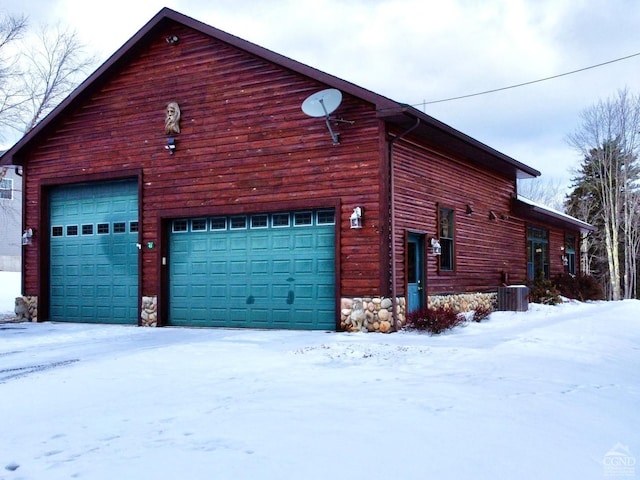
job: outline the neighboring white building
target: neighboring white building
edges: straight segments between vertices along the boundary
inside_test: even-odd
[[[21,258],[22,250],[21,241],[21,226],[22,222],[21,218],[22,204],[22,177],[18,175],[13,167],[8,167],[4,176],[0,182],[0,271],[21,271]]]

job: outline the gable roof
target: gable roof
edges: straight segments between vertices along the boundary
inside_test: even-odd
[[[451,148],[451,152],[461,154],[473,161],[489,168],[500,171],[517,178],[527,178],[539,176],[540,172],[506,155],[412,107],[395,101],[349,82],[301,63],[208,25],[166,7],[160,11],[38,124],[0,157],[0,164],[22,164],[25,151],[36,139],[50,128],[54,120],[68,108],[79,103],[99,86],[106,81],[110,73],[135,55],[143,41],[163,29],[171,22],[176,22],[275,64],[316,80],[350,95],[375,105],[379,118],[403,129],[415,125],[414,134],[426,139],[437,145],[448,144]]]

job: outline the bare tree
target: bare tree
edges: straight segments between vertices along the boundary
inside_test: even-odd
[[[637,252],[633,248],[637,227],[634,199],[637,192],[637,183],[640,173],[637,160],[640,149],[640,97],[632,95],[626,89],[618,92],[617,96],[600,102],[582,113],[582,126],[569,139],[570,143],[584,156],[583,173],[584,189],[592,195],[597,207],[588,221],[600,226],[606,259],[611,299],[617,300],[622,298],[624,288],[624,298],[631,298],[634,294],[634,276],[631,271],[636,261]]]
[[[85,55],[83,46],[79,41],[76,33],[58,26],[53,27],[43,26],[33,38],[26,35],[27,23],[24,17],[8,17],[0,22],[0,37],[6,40],[0,44],[0,126],[0,133],[4,138],[9,131],[20,134],[28,132],[77,86],[95,62],[95,58]]]
[[[564,211],[564,202],[566,194],[566,187],[559,179],[555,180],[541,176],[536,178],[528,179],[518,180],[518,193],[525,197],[545,205],[559,211]]]
[[[18,79],[20,70],[18,64],[18,57],[11,54],[12,47],[23,38],[27,28],[27,19],[23,16],[18,17],[10,16],[0,18],[0,138],[2,138],[3,131],[12,127],[14,121],[20,117],[16,113],[20,108],[24,97],[20,92]]]
[[[0,17],[0,139],[11,138],[25,134],[34,127],[61,101],[75,88],[86,75],[87,71],[95,62],[95,58],[85,55],[83,46],[79,41],[75,33],[59,26],[52,28],[43,26],[35,37],[29,39],[27,18],[23,16],[9,16]],[[6,170],[0,169],[0,181],[5,177]]]
[[[77,86],[81,78],[85,77],[88,70],[95,62],[94,57],[86,57],[83,52],[83,46],[79,41],[76,33],[58,26],[53,29],[45,26],[40,29],[37,45],[28,52],[25,56],[26,63],[24,73],[24,94],[28,101],[23,120],[24,132],[30,130]]]

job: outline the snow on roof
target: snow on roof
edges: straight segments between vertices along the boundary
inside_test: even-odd
[[[542,213],[558,218],[563,219],[571,223],[575,224],[583,229],[590,231],[595,228],[590,224],[565,213],[554,209],[545,205],[518,194],[517,196],[517,200],[530,206]]]

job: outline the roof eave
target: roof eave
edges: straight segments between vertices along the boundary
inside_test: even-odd
[[[532,178],[540,176],[541,172],[504,154],[442,122],[410,106],[396,103],[395,107],[387,105],[382,108],[378,107],[378,117],[388,122],[403,127],[407,127],[416,123],[416,119],[420,119],[425,133],[432,135],[437,132],[442,136],[455,140],[500,162],[515,173],[516,178],[521,179]]]
[[[531,204],[516,197],[514,200],[514,212],[519,215],[532,220],[544,222],[563,228],[572,227],[570,228],[579,230],[582,233],[588,233],[597,230],[594,226],[569,215],[563,214],[544,207]]]

